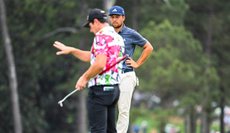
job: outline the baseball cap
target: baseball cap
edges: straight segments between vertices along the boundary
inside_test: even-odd
[[[82,26],[85,27],[89,28],[90,27],[89,24],[91,21],[92,23],[94,19],[99,19],[97,20],[102,19],[106,19],[107,21],[107,16],[105,11],[97,8],[93,8],[95,9],[92,9],[87,17],[87,22]]]
[[[111,8],[110,11],[109,16],[115,14],[121,15],[125,16],[125,12],[123,8],[119,6],[115,6]]]

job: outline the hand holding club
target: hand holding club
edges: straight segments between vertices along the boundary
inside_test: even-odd
[[[82,75],[78,80],[76,84],[75,88],[78,88],[78,90],[81,90],[85,88],[88,81],[89,80],[86,80]]]

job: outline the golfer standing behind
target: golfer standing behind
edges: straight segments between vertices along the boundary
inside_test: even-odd
[[[125,12],[123,8],[119,6],[115,6],[110,9],[109,17],[110,15],[110,21],[116,32],[122,36],[125,44],[125,54],[129,54],[129,60],[126,60],[123,64],[120,87],[120,97],[118,103],[118,108],[119,112],[117,124],[117,129],[118,133],[126,133],[128,129],[129,121],[129,115],[132,97],[134,89],[134,88],[138,83],[138,79],[135,74],[134,69],[140,67],[146,60],[150,54],[152,52],[153,48],[149,42],[138,33],[136,31],[125,26],[124,22],[125,18]],[[143,48],[143,51],[140,57],[136,62],[132,59],[135,49],[136,46],[139,46]]]
[[[88,94],[87,103],[88,116],[90,124],[90,133],[117,133],[116,128],[116,107],[120,92],[118,84],[120,83],[120,74],[122,70],[122,63],[119,63],[101,75],[99,74],[118,60],[123,57],[124,53],[124,43],[122,37],[116,33],[113,27],[109,26],[107,17],[105,11],[95,8],[88,14],[87,23],[83,26],[90,28],[90,32],[93,32],[95,35],[93,43],[90,51],[83,51],[72,47],[66,46],[59,42],[54,42],[54,46],[62,51],[57,52],[57,55],[63,54],[67,54],[71,53],[78,58],[83,61],[92,63],[89,68],[78,80],[75,87],[80,90],[86,87],[86,83],[88,82],[89,90]]]

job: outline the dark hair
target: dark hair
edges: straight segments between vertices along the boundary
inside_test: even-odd
[[[106,19],[96,19],[101,23],[108,23],[108,20]],[[92,24],[94,24],[94,20],[93,19]]]

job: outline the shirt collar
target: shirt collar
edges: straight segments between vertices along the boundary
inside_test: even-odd
[[[113,29],[113,27],[109,26],[107,26],[98,31],[95,35],[101,34],[105,31],[110,30],[108,29]]]
[[[124,23],[123,22],[123,26],[122,29],[117,33],[121,33],[124,32],[124,31],[126,27]]]

